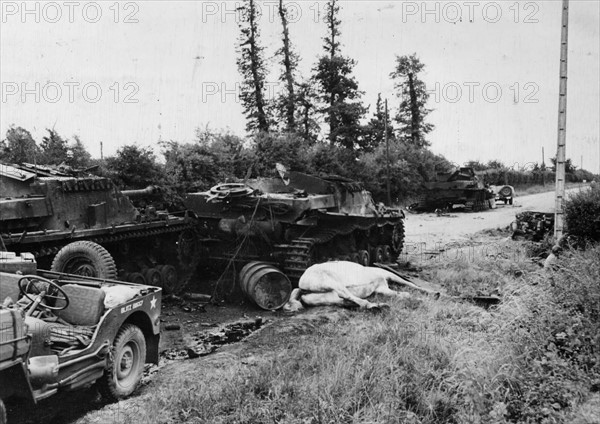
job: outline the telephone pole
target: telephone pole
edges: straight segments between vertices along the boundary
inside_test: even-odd
[[[389,151],[388,128],[388,124],[387,120],[388,114],[388,103],[386,98],[385,100],[385,104],[384,127],[384,133],[386,148],[386,162],[387,184],[387,198],[388,206],[391,207],[392,205],[391,198],[390,175],[390,155]]]
[[[541,171],[542,185],[545,186],[545,161],[544,146],[542,146],[542,162],[540,167],[541,169]]]
[[[568,0],[563,0],[562,5],[561,53],[560,56],[560,73],[559,96],[558,128],[556,166],[556,184],[555,207],[555,214],[554,237],[557,242],[562,237],[564,229],[564,224],[563,220],[564,214],[565,180],[566,138],[567,93],[567,68],[568,46]]]

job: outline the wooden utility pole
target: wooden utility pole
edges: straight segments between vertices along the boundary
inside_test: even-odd
[[[100,141],[100,152],[101,160],[103,160],[103,143],[104,142]]]
[[[541,169],[542,185],[545,186],[545,159],[544,148],[542,145],[542,160]]]
[[[561,53],[560,56],[560,73],[559,96],[558,133],[557,141],[556,172],[555,214],[554,235],[557,242],[562,237],[564,229],[564,223],[563,219],[564,211],[565,181],[566,140],[567,93],[567,68],[568,46],[568,0],[563,0],[562,5]]]
[[[388,206],[391,207],[392,205],[391,198],[390,175],[390,155],[389,151],[388,128],[388,124],[387,120],[388,114],[388,103],[386,98],[385,103],[384,128],[384,133],[386,148],[386,158],[387,188],[387,198]]]

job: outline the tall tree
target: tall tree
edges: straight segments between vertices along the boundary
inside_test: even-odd
[[[47,128],[48,135],[44,136],[40,145],[42,152],[40,163],[51,165],[58,165],[69,162],[69,149],[68,142],[60,136],[56,130]]]
[[[259,43],[260,35],[258,24],[258,12],[255,0],[247,0],[237,9],[240,15],[239,24],[241,33],[238,42],[238,50],[239,56],[236,62],[243,79],[240,97],[245,111],[247,122],[246,128],[250,132],[263,131],[268,133],[270,126],[268,104],[265,94],[265,83],[266,73],[263,56],[263,48]]]
[[[279,79],[284,84],[284,89],[278,100],[278,111],[285,123],[285,128],[287,132],[296,132],[296,106],[295,83],[296,74],[299,58],[297,54],[294,50],[289,36],[289,32],[287,16],[287,10],[283,4],[283,0],[279,0],[279,14],[282,26],[282,39],[283,45],[276,53],[280,58],[283,71]]]
[[[296,121],[298,133],[308,142],[312,143],[316,142],[320,128],[316,117],[318,97],[316,92],[310,81],[305,81],[298,85],[296,93],[296,112],[297,116]]]
[[[40,150],[35,141],[32,137],[30,132],[23,128],[11,126],[6,133],[6,138],[0,142],[0,158],[3,162],[19,164],[23,162],[36,163],[38,162],[40,155]]]
[[[378,93],[374,114],[370,121],[365,125],[364,132],[364,143],[363,150],[367,151],[371,151],[381,144],[385,140],[385,136],[386,118],[387,120],[387,130],[388,140],[392,141],[394,137],[394,129],[391,120],[390,121],[389,108],[386,115],[385,105],[381,97],[381,93]]]
[[[432,124],[426,123],[425,120],[431,109],[427,109],[426,105],[429,95],[426,89],[425,83],[420,79],[419,74],[423,71],[424,66],[417,57],[416,53],[409,56],[396,56],[396,68],[390,75],[395,82],[395,86],[400,102],[398,113],[396,117],[399,127],[400,139],[413,145],[419,147],[424,147],[430,144],[426,139],[426,135],[434,128]]]
[[[338,14],[340,9],[336,0],[329,0],[326,6],[325,22],[327,26],[327,35],[323,38],[325,54],[319,57],[318,62],[314,70],[314,77],[318,84],[322,101],[327,105],[322,111],[326,114],[325,120],[329,126],[329,133],[328,137],[331,145],[340,145],[352,150],[356,145],[360,146],[362,142],[360,120],[364,115],[366,110],[359,100],[362,93],[358,89],[358,83],[352,75],[353,68],[356,64],[355,60],[341,55],[339,38],[341,33],[339,28],[341,23]]]

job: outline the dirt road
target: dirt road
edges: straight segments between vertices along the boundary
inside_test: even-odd
[[[440,216],[433,213],[413,214],[407,214],[406,226],[406,240],[407,250],[411,250],[409,246],[418,244],[422,250],[424,244],[426,249],[434,249],[442,244],[469,239],[469,235],[488,229],[505,228],[513,222],[517,213],[528,210],[541,211],[554,211],[554,191],[525,196],[515,197],[513,205],[506,205],[498,203],[496,209],[480,212],[468,213],[458,212]],[[571,188],[566,194],[578,192],[581,188]]]

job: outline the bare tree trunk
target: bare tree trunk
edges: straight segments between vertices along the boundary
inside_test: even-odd
[[[408,73],[409,94],[410,98],[411,122],[411,140],[414,145],[419,146],[419,122],[420,124],[419,108],[416,91],[415,89],[413,75],[412,73]]]
[[[258,52],[256,46],[256,13],[254,0],[249,0],[250,8],[249,18],[250,20],[250,36],[249,41],[251,53],[251,70],[253,78],[255,99],[256,101],[257,113],[258,129],[265,132],[269,132],[269,124],[266,116],[265,107],[265,100],[263,96],[262,78],[259,74],[259,65],[257,61]]]
[[[287,130],[292,133],[296,128],[295,117],[295,104],[294,81],[290,45],[288,25],[287,18],[285,13],[286,11],[283,6],[283,0],[279,0],[279,12],[283,28],[283,42],[284,46],[283,49],[284,57],[285,77],[288,94],[286,105],[286,120]]]

